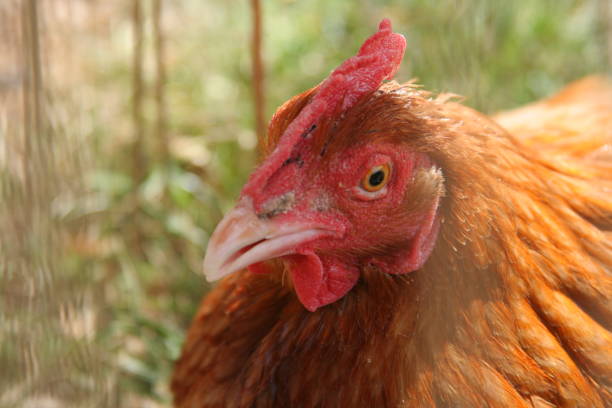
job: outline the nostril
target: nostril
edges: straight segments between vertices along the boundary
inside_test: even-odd
[[[265,202],[262,206],[260,211],[256,214],[259,219],[268,219],[280,214],[287,212],[291,210],[295,201],[295,196],[294,192],[289,192],[278,196],[274,197]]]

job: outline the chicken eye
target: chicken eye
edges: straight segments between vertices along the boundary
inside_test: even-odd
[[[390,164],[383,164],[372,167],[366,174],[363,178],[361,182],[361,187],[365,190],[369,192],[375,192],[380,190],[388,183],[391,171]]]

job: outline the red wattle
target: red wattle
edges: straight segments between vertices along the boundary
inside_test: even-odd
[[[334,258],[328,257],[321,257],[311,251],[298,255],[292,255],[287,257],[295,291],[299,299],[306,309],[312,312],[316,311],[318,308],[334,302],[343,297],[346,293],[352,289],[357,282],[359,277],[359,273],[358,269]]]

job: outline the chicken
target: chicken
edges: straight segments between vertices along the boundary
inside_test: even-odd
[[[273,116],[266,139],[259,142],[265,158],[246,183],[236,207],[221,221],[209,242],[203,268],[209,280],[223,279],[205,298],[194,319],[171,383],[177,407],[612,407],[612,86],[603,78],[587,78],[544,101],[490,118],[458,103],[452,95],[433,96],[411,82],[401,85],[391,80],[404,54],[405,41],[385,19],[356,55],[347,60],[319,85],[287,101]]]

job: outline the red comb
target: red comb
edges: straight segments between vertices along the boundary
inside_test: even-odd
[[[355,104],[360,97],[376,90],[381,84],[383,80],[392,78],[398,69],[404,54],[406,43],[405,39],[401,34],[393,33],[389,19],[383,19],[379,25],[379,30],[364,42],[357,55],[346,60],[338,67],[330,75],[319,87],[317,93],[310,102],[291,123],[280,138],[280,144],[293,146],[298,137],[312,127],[318,118],[347,110]]]
[[[337,68],[320,85],[316,94],[291,123],[283,133],[275,150],[267,162],[257,173],[256,179],[260,176],[262,181],[278,169],[289,156],[295,144],[300,140],[300,136],[306,134],[322,118],[343,112],[352,107],[363,96],[376,91],[384,79],[391,79],[399,68],[406,46],[405,38],[401,34],[393,33],[390,20],[385,18],[380,22],[378,31],[366,40],[361,47],[357,55],[346,60]],[[252,177],[251,181],[258,183]]]

